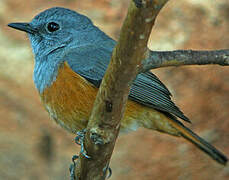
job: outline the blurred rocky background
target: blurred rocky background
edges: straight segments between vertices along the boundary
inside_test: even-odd
[[[94,23],[115,39],[118,39],[119,31],[126,13],[129,1],[113,0],[62,0],[56,1],[34,0],[0,0],[0,179],[7,180],[21,179],[25,180],[30,179],[36,180],[53,179],[58,180],[69,179],[68,169],[72,155],[78,153],[79,147],[73,143],[74,135],[69,134],[57,126],[49,117],[42,106],[32,81],[33,59],[28,39],[24,33],[7,28],[7,23],[29,21],[40,11],[55,6],[62,6],[73,9],[90,17]],[[224,167],[219,165],[186,141],[180,138],[175,138],[167,135],[152,131],[141,129],[140,130],[120,137],[117,142],[110,166],[114,172],[110,180],[130,179],[135,180],[141,179],[145,180],[160,179],[169,180],[173,179],[186,180],[199,179],[203,180],[216,179],[224,180],[229,179],[229,166]],[[206,66],[193,66],[165,68],[154,71],[172,92],[174,101],[193,122],[189,127],[213,144],[229,156],[229,68],[212,65]],[[211,50],[229,48],[229,4],[228,0],[215,1],[211,0],[171,0],[161,12],[153,29],[149,47],[154,50],[197,49],[206,49]]]

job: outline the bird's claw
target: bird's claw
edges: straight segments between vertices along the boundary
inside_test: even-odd
[[[70,178],[71,180],[75,180],[76,179],[75,176],[75,169],[76,165],[75,160],[79,158],[79,156],[77,155],[73,155],[72,158],[72,162],[74,163],[71,164],[69,168],[70,174]]]
[[[77,132],[77,136],[75,138],[75,143],[81,146],[81,148],[80,152],[85,158],[89,159],[92,158],[88,155],[87,154],[84,147],[84,140],[86,132],[86,129],[84,129],[82,130]]]
[[[142,1],[143,0],[133,0],[137,8],[141,8],[143,6]]]
[[[104,141],[101,136],[96,133],[92,133],[90,136],[91,140],[95,143],[93,144],[100,145],[104,145],[105,144]]]
[[[104,170],[104,174],[108,173],[107,177],[105,178],[108,179],[110,178],[112,174],[112,169],[108,166],[110,165],[107,165]],[[107,173],[107,171],[108,171],[108,172]]]
[[[72,161],[75,166],[75,160],[79,158],[79,156],[77,155],[73,155],[72,157]]]
[[[81,148],[80,152],[85,158],[89,159],[91,158],[87,153],[85,150],[84,145],[84,140],[86,132],[86,129],[84,129],[82,130],[77,132],[77,136],[75,138],[75,143],[81,146]],[[73,155],[72,158],[72,162],[73,162],[70,166],[69,171],[70,169],[70,174],[71,180],[75,180],[75,167],[76,165],[75,160],[79,158],[79,156],[77,155]],[[95,144],[104,144],[102,140],[103,139],[98,136],[94,134],[93,133],[93,137],[91,137],[94,141],[95,142],[97,143]],[[112,171],[108,164],[104,169],[104,174],[108,173],[107,177],[106,177],[107,179],[111,177],[112,173]]]

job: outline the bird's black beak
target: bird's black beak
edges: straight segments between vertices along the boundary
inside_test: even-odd
[[[33,27],[28,23],[12,23],[8,24],[9,27],[22,31],[32,34],[36,33],[37,31],[37,29]]]

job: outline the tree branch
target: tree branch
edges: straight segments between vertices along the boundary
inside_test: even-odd
[[[163,67],[173,66],[190,65],[201,65],[212,64],[216,64],[224,66],[228,66],[229,64],[229,50],[223,50],[203,51],[186,50],[166,51],[152,51],[148,50],[147,52],[148,56],[142,63],[141,67],[138,72],[144,72],[149,70],[152,69]]]
[[[90,179],[96,180],[99,179],[105,179],[104,170],[106,170],[110,160],[115,143],[120,127],[120,121],[123,115],[131,84],[138,73],[138,69],[141,64],[141,60],[146,58],[147,42],[156,17],[160,10],[168,0],[147,0],[143,1],[135,0],[135,3],[131,1],[126,19],[125,20],[120,34],[120,38],[114,50],[113,51],[112,58],[97,95],[88,125],[86,134],[85,145],[87,153],[92,158],[87,159],[81,155],[79,161],[77,161],[76,174],[76,178],[85,180]]]

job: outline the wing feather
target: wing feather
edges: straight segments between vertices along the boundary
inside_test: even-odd
[[[183,113],[174,103],[171,99],[171,94],[164,84],[153,74],[150,72],[145,72],[147,73],[143,73],[139,74],[133,83],[131,87],[130,93],[129,95],[130,99],[131,99],[145,105],[161,111],[170,113],[188,122],[190,122],[190,121]]]

